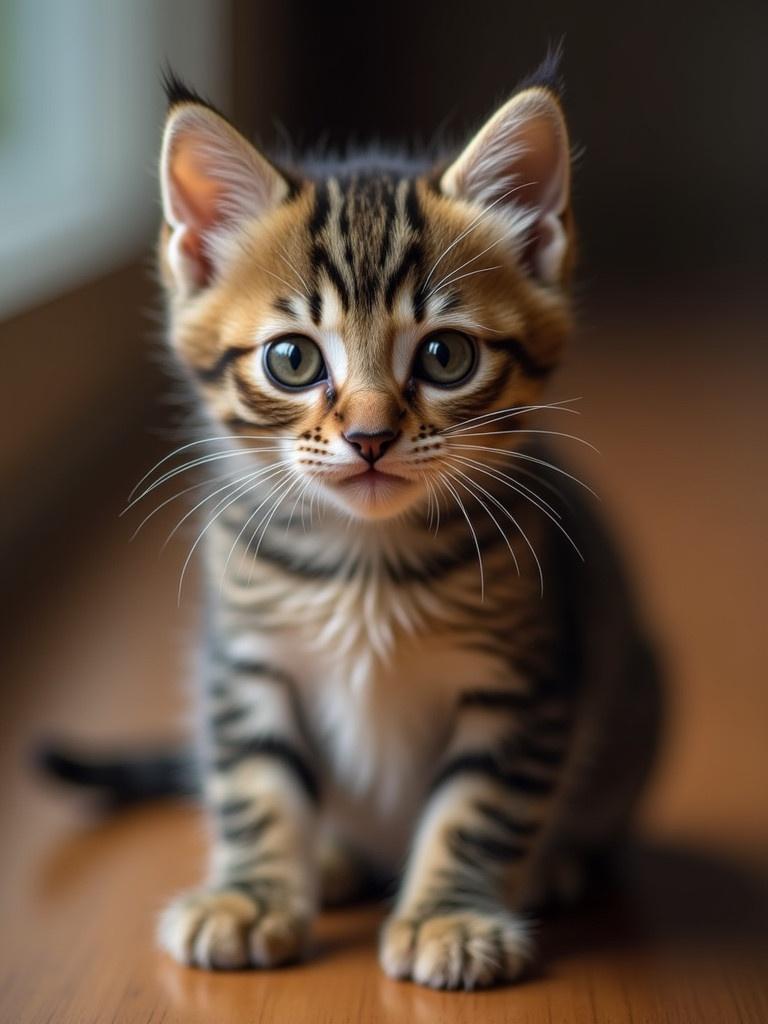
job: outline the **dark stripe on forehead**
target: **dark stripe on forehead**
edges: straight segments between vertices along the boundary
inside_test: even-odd
[[[349,308],[350,302],[349,291],[340,271],[326,250],[320,243],[316,243],[313,247],[311,254],[311,262],[315,275],[315,281],[318,274],[324,272],[332,283],[338,293],[345,313]]]
[[[312,240],[310,251],[310,260],[313,272],[313,288],[309,300],[311,318],[316,325],[322,319],[322,299],[318,285],[318,276],[325,274],[339,295],[344,311],[348,311],[350,303],[349,290],[342,274],[321,238],[329,226],[331,209],[329,186],[327,182],[321,182],[316,185],[314,208],[308,226],[309,233]],[[348,221],[345,199],[340,212],[340,223]]]
[[[412,270],[418,272],[422,262],[422,248],[420,242],[414,241],[409,245],[400,262],[388,279],[385,288],[385,302],[387,310],[391,311],[396,293]]]
[[[322,312],[322,300],[320,294],[317,289],[313,289],[308,299],[311,319],[316,326],[320,323]]]
[[[327,222],[330,212],[330,201],[329,190],[327,184],[321,182],[316,185],[315,190],[315,199],[313,211],[309,221],[308,228],[310,235],[314,239],[321,232]]]
[[[423,277],[423,246],[420,237],[424,227],[424,218],[417,195],[415,182],[409,180],[405,198],[405,214],[407,225],[416,236],[410,243],[399,264],[391,274],[385,286],[384,298],[387,309],[391,310],[398,290],[412,271],[417,277],[414,294],[414,316],[417,321],[422,320],[426,296],[420,300],[416,297],[424,294],[424,284],[418,278]]]
[[[381,267],[385,266],[389,254],[393,227],[397,212],[396,205],[395,186],[393,182],[384,179],[382,189],[382,204],[385,210],[385,220],[380,247],[378,263]]]
[[[406,198],[406,212],[411,226],[416,233],[422,234],[425,224],[425,220],[417,194],[415,181],[411,181],[409,187]],[[426,303],[429,295],[424,278],[424,267],[420,267],[422,278],[416,285],[414,291],[413,306],[414,318],[418,324],[423,320],[426,309]]]
[[[547,376],[555,369],[554,365],[547,365],[539,363],[525,347],[519,339],[494,339],[486,341],[487,346],[493,350],[506,352],[514,358],[526,376],[534,378],[542,378]]]
[[[371,312],[379,300],[391,311],[399,288],[412,276],[414,288],[421,296],[413,313],[418,321],[423,318],[427,295],[423,283],[424,257],[422,235],[425,222],[417,191],[416,180],[397,176],[380,171],[337,177],[320,182],[315,187],[315,203],[308,223],[314,294],[310,300],[310,312],[315,323],[319,323],[322,316],[321,290],[318,279],[323,274],[336,290],[345,313],[354,304]],[[340,191],[337,209],[332,200],[334,188]]]
[[[348,238],[349,232],[349,202],[350,198],[348,190],[344,194],[339,214],[339,231],[343,238]]]
[[[420,233],[424,228],[425,223],[423,214],[416,190],[416,183],[412,179],[409,184],[406,196],[406,213],[410,225],[415,232]]]

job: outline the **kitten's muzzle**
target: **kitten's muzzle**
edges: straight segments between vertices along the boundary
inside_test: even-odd
[[[343,433],[344,440],[355,449],[360,456],[372,466],[381,458],[392,444],[399,436],[399,432],[389,429],[373,433],[368,433],[360,431],[352,431]]]

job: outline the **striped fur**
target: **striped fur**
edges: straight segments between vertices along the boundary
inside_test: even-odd
[[[161,918],[160,941],[179,960],[207,967],[269,966],[299,957],[321,894],[337,900],[370,874],[402,878],[380,949],[385,972],[442,988],[475,987],[518,976],[532,951],[521,913],[549,894],[563,872],[621,836],[649,762],[655,728],[654,675],[615,559],[579,488],[536,443],[534,412],[569,328],[566,283],[573,250],[564,123],[554,94],[536,85],[511,100],[448,169],[373,157],[283,172],[247,145],[219,115],[178,86],[173,92],[162,165],[165,218],[160,253],[168,297],[171,344],[193,379],[213,435],[230,438],[205,464],[231,475],[213,486],[202,529],[209,585],[209,623],[202,683],[202,757],[213,830],[210,876],[202,888],[175,901]],[[264,354],[275,338],[309,338],[321,351],[327,374],[302,389],[288,390],[270,377]],[[445,388],[420,375],[420,345],[454,331],[471,342],[474,364],[467,378]],[[584,568],[563,533],[574,535],[587,562]]]

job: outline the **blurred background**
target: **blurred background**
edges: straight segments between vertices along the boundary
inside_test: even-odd
[[[99,832],[80,845],[77,812],[57,793],[48,792],[28,769],[28,750],[42,735],[69,735],[99,743],[158,738],[180,731],[187,657],[198,619],[194,583],[176,607],[177,574],[195,533],[181,533],[159,558],[161,543],[182,512],[162,512],[129,544],[141,516],[117,518],[131,487],[154,462],[184,440],[177,388],[167,371],[152,253],[159,212],[155,166],[164,112],[160,69],[167,62],[266,148],[376,142],[426,144],[464,138],[562,38],[566,108],[576,149],[575,202],[581,254],[575,294],[578,328],[552,397],[582,396],[582,432],[604,452],[600,459],[567,453],[596,484],[622,541],[669,670],[669,722],[662,758],[642,813],[643,837],[660,848],[694,853],[667,862],[666,895],[698,879],[685,907],[719,897],[702,930],[718,930],[721,917],[744,922],[756,905],[732,879],[763,872],[768,858],[768,653],[765,598],[768,479],[765,456],[768,313],[766,266],[768,135],[766,131],[768,4],[754,0],[727,5],[654,0],[627,8],[602,0],[534,5],[494,0],[350,4],[217,0],[0,0],[0,543],[5,591],[0,817],[4,836],[4,905],[38,923],[75,898],[97,852],[132,840],[161,852],[177,836],[164,819],[131,834]],[[154,879],[157,892],[175,875],[169,866]],[[190,838],[190,880],[200,850]],[[651,891],[660,866],[655,860],[647,875]]]

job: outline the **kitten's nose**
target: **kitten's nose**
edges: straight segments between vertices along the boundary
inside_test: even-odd
[[[397,435],[395,431],[390,428],[373,433],[369,433],[353,430],[342,435],[347,442],[358,451],[358,454],[372,465],[383,455]]]

